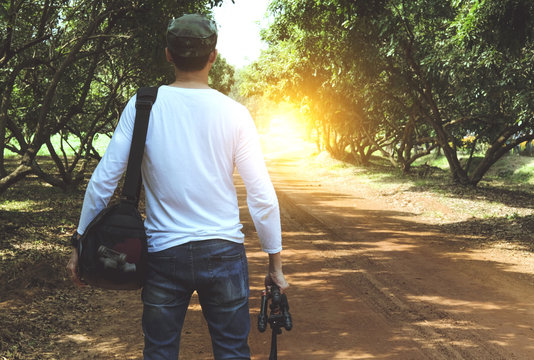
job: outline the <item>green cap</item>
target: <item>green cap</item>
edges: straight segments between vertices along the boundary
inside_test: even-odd
[[[214,21],[210,20],[206,16],[197,14],[187,14],[181,17],[170,21],[167,30],[167,46],[173,55],[184,57],[199,57],[207,55],[214,50],[217,42],[217,27]]]

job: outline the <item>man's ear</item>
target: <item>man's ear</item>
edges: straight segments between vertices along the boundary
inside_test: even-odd
[[[216,60],[217,59],[218,51],[219,50],[215,49],[210,53],[209,60],[208,58],[209,63],[213,64]]]
[[[168,62],[173,63],[174,63],[172,56],[167,46],[165,49],[166,58]]]

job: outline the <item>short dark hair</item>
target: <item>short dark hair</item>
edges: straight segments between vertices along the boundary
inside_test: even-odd
[[[170,54],[173,62],[177,69],[183,71],[187,72],[198,71],[202,70],[207,64],[211,53],[209,54],[198,57],[182,57],[175,55],[171,49],[169,49]]]

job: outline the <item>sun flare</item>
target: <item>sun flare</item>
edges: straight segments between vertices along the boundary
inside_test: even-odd
[[[299,152],[303,151],[308,148],[308,144],[305,139],[305,127],[300,113],[294,108],[283,107],[282,109],[278,109],[269,114],[268,119],[268,124],[265,128],[262,137],[265,155],[269,158],[292,158],[297,157]]]
[[[293,137],[297,135],[297,131],[295,122],[291,116],[292,115],[282,114],[280,115],[276,115],[270,120],[269,129],[269,134],[274,135],[285,137]]]

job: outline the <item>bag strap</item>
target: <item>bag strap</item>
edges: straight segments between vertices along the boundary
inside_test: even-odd
[[[134,128],[125,179],[122,191],[122,197],[136,205],[138,204],[142,181],[141,174],[141,165],[144,152],[146,137],[148,126],[149,118],[152,106],[157,97],[158,87],[142,87],[137,91],[136,105],[136,112]]]

